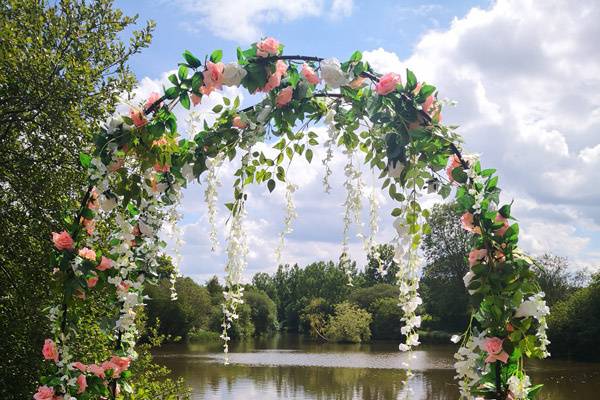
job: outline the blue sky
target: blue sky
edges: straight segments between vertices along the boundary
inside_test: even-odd
[[[408,67],[440,89],[440,97],[455,100],[457,105],[443,111],[446,123],[459,125],[465,140],[465,150],[480,154],[483,165],[498,168],[506,202],[515,199],[513,210],[521,223],[521,247],[535,255],[550,252],[568,257],[574,267],[600,267],[600,186],[595,172],[600,166],[600,47],[596,42],[600,34],[600,4],[593,0],[580,1],[576,8],[567,0],[523,0],[428,2],[408,1],[299,0],[174,0],[167,1],[116,1],[127,14],[140,14],[140,20],[152,19],[158,22],[152,45],[130,63],[140,82],[138,93],[142,98],[165,82],[166,73],[175,68],[186,48],[201,58],[215,49],[223,49],[225,61],[233,61],[237,45],[244,47],[263,36],[274,36],[286,45],[284,53],[346,58],[358,48],[379,72],[402,72]],[[304,264],[314,260],[337,259],[341,247],[344,158],[338,154],[334,160],[334,192],[329,196],[323,195],[321,181],[323,173],[321,162],[299,165],[291,179],[301,186],[295,196],[299,215],[284,254],[284,262]],[[203,199],[203,184],[185,190],[180,227],[184,239],[182,271],[200,281],[222,271],[225,260],[224,244],[214,254],[210,252],[206,208]],[[247,277],[258,271],[272,271],[276,266],[274,252],[284,216],[284,194],[277,190],[271,196],[263,188],[252,190],[247,225],[251,247]],[[387,214],[392,204],[381,195],[379,242],[392,239],[391,219]],[[232,167],[224,166],[220,172],[223,183],[219,203],[229,201]],[[359,239],[352,237],[351,253],[361,266],[365,256]],[[201,113],[222,99],[217,92],[195,110]],[[220,239],[222,244],[226,209],[219,208]],[[245,92],[229,88],[225,95],[246,97],[246,103],[252,101]],[[440,200],[426,198],[428,206]],[[187,118],[183,110],[177,110],[182,119]],[[364,171],[370,188],[370,172]]]
[[[463,16],[473,6],[487,7],[490,1],[450,1],[429,3],[420,1],[357,1],[353,3],[350,16],[331,17],[330,2],[325,1],[320,15],[311,15],[282,22],[272,21],[258,24],[264,36],[274,36],[286,45],[286,53],[324,55],[346,59],[354,50],[383,47],[403,58],[410,54],[415,43],[424,32],[431,29],[446,29],[454,17]],[[131,65],[138,77],[155,76],[173,67],[179,60],[184,49],[188,49],[195,54],[208,54],[215,49],[224,49],[225,60],[234,60],[236,46],[246,46],[257,38],[250,36],[245,39],[228,39],[216,34],[200,21],[203,13],[189,11],[190,3],[201,5],[206,2],[147,0],[134,1],[118,0],[115,4],[129,15],[139,14],[140,21],[152,19],[158,24],[151,47],[134,58]],[[225,1],[221,3],[237,3]]]

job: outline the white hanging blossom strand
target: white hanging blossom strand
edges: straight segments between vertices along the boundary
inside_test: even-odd
[[[455,361],[454,366],[456,373],[455,378],[458,382],[460,395],[460,399],[469,400],[473,399],[471,392],[472,386],[478,382],[480,378],[478,370],[481,363],[481,354],[476,350],[482,347],[485,339],[485,332],[483,332],[477,336],[470,336],[462,345],[454,356]]]
[[[172,232],[174,241],[174,255],[173,270],[170,277],[171,291],[171,300],[173,301],[177,300],[176,284],[177,278],[180,274],[180,267],[182,259],[181,252],[182,247],[183,249],[184,242],[182,238],[182,234],[178,222],[180,220],[181,216],[174,205],[171,209],[171,212],[169,216],[169,221],[171,225]]]
[[[296,208],[293,197],[294,192],[298,189],[298,186],[293,184],[288,181],[286,185],[285,192],[286,214],[284,221],[284,228],[282,232],[280,232],[279,239],[279,243],[275,251],[276,255],[277,263],[280,264],[282,260],[282,252],[284,248],[285,244],[285,236],[289,234],[293,231],[292,225],[297,216]]]
[[[335,113],[336,112],[330,109],[327,114],[325,120],[326,126],[327,124],[328,138],[324,144],[326,148],[326,155],[322,162],[325,168],[325,174],[323,180],[323,185],[325,193],[330,193],[332,188],[329,182],[329,179],[332,174],[332,170],[330,168],[330,163],[332,160],[334,155],[333,151],[338,132],[335,126],[334,119]]]
[[[364,242],[364,248],[366,252],[370,252],[375,244],[375,237],[379,229],[378,225],[379,215],[378,217],[379,206],[379,202],[377,198],[376,188],[373,185],[370,189],[369,200],[369,219],[370,233],[368,238]]]
[[[359,232],[358,236],[362,238],[362,223],[360,219],[362,207],[362,203],[361,199],[363,188],[360,169],[355,167],[353,161],[353,151],[345,151],[348,159],[344,169],[346,178],[344,184],[346,191],[346,198],[343,204],[345,210],[343,219],[344,223],[342,246],[342,256],[340,262],[348,277],[349,281],[349,285],[352,285],[352,280],[350,267],[349,250],[349,236],[350,228],[353,222],[357,225]]]
[[[208,215],[208,219],[210,227],[209,237],[211,244],[211,249],[213,252],[217,249],[219,244],[218,242],[217,223],[216,225],[217,217],[218,188],[221,184],[218,174],[218,170],[224,159],[224,154],[219,154],[212,159],[207,159],[206,164],[207,162],[208,170],[206,176],[206,180],[207,186],[204,193],[204,198],[207,205]]]
[[[224,318],[222,325],[223,330],[220,338],[224,341],[225,363],[227,364],[228,343],[230,339],[228,332],[233,321],[239,318],[237,311],[238,305],[243,303],[243,299],[242,274],[246,266],[246,257],[248,253],[247,235],[244,229],[243,223],[246,212],[242,202],[236,211],[232,216],[227,245],[227,263],[225,267],[226,276],[225,280],[226,288],[224,292],[224,302],[223,306]]]

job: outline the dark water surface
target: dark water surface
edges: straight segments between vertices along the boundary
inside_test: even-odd
[[[402,363],[408,359],[408,354],[399,352],[395,342],[377,342],[369,344],[319,344],[297,335],[281,335],[276,337],[231,344],[230,365],[224,365],[220,344],[184,344],[166,345],[155,353],[156,361],[172,369],[174,375],[184,377],[193,390],[193,399],[240,399],[247,400],[312,399],[394,399],[407,398],[406,373],[402,368]],[[527,369],[534,382],[546,384],[540,399],[553,400],[600,400],[600,363],[582,363],[563,360],[545,360],[528,363]],[[454,379],[453,354],[457,347],[450,345],[422,345],[412,354],[416,357],[411,362],[414,374],[407,385],[412,391],[408,396],[410,400],[435,399],[457,399],[458,393]]]

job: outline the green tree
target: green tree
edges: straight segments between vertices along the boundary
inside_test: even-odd
[[[176,282],[177,300],[171,300],[171,285],[168,279],[162,279],[158,285],[145,285],[146,294],[150,297],[147,301],[147,312],[149,321],[160,320],[160,325],[157,331],[162,335],[186,338],[189,332],[194,329],[207,329],[209,325],[210,314],[205,311],[210,309],[212,304],[208,290],[204,287],[199,285],[190,278],[187,277],[183,278],[178,278]]]
[[[367,257],[368,261],[363,274],[365,286],[372,286],[379,283],[396,284],[396,275],[400,267],[393,261],[394,255],[394,247],[389,244],[382,244],[372,248]],[[379,272],[383,270],[383,274]]]
[[[569,263],[567,258],[549,254],[545,254],[535,260],[541,268],[533,269],[536,275],[541,288],[544,293],[547,304],[551,307],[558,301],[563,299],[572,293],[577,289],[583,286],[586,279],[585,273],[581,271],[577,272],[573,272],[570,268]]]
[[[354,302],[362,308],[369,310],[372,304],[376,301],[382,298],[391,298],[398,299],[399,291],[398,287],[387,283],[380,283],[370,287],[362,288],[358,288],[352,291],[349,296],[350,301]]]
[[[267,334],[275,332],[278,328],[277,313],[276,305],[263,290],[251,289],[244,292],[244,300],[251,310],[251,319],[255,329],[255,334]]]
[[[428,221],[431,232],[424,236],[422,247],[428,263],[424,269],[421,281],[422,294],[426,312],[431,316],[430,327],[443,330],[462,330],[468,321],[469,307],[469,296],[464,285],[463,278],[469,269],[466,257],[471,247],[472,236],[460,226],[460,215],[453,204],[434,205]]]
[[[384,297],[376,300],[371,305],[368,310],[372,316],[371,331],[373,339],[388,339],[399,340],[402,338],[401,329],[402,324],[401,319],[403,315],[402,311],[398,305],[398,298]]]
[[[325,327],[324,332],[325,336],[330,340],[338,342],[344,342],[357,343],[369,341],[371,336],[370,325],[372,318],[370,313],[351,303],[347,302],[343,302],[335,305],[334,315],[330,317]]]
[[[548,335],[551,342],[550,349],[553,355],[570,356],[582,360],[600,360],[600,273],[593,276],[590,286],[579,289],[563,301],[558,301],[554,306],[548,320],[549,329]]]
[[[311,336],[318,338],[326,339],[322,333],[329,317],[333,312],[333,307],[322,298],[312,298],[302,311],[300,315],[301,322],[303,325],[303,331],[309,332]]]
[[[0,328],[2,332],[0,370],[0,398],[29,398],[37,381],[41,361],[40,352],[48,324],[44,309],[56,294],[51,285],[52,275],[47,263],[51,247],[50,233],[62,226],[65,210],[73,209],[72,204],[81,198],[85,177],[79,163],[79,152],[90,147],[92,134],[114,108],[120,94],[131,89],[135,81],[127,66],[130,57],[149,44],[153,23],[138,31],[132,29],[137,17],[127,17],[108,0],[78,0],[58,2],[39,0],[5,0],[0,5],[0,132],[0,219],[3,228],[0,233]],[[127,45],[121,40],[131,36]]]

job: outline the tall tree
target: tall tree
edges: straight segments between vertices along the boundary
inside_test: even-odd
[[[468,321],[469,296],[464,285],[463,278],[469,269],[466,257],[471,247],[472,236],[461,227],[459,220],[460,216],[452,204],[434,205],[428,221],[432,231],[424,237],[422,248],[426,257],[427,263],[422,276],[423,299],[427,313],[433,318],[430,322],[432,328],[449,330],[462,329]]]
[[[48,322],[43,310],[54,293],[51,288],[51,272],[47,262],[51,246],[50,233],[60,228],[65,214],[80,197],[85,178],[79,163],[79,153],[90,147],[92,133],[114,108],[120,93],[132,88],[134,78],[127,66],[130,57],[150,42],[153,23],[148,23],[143,29],[132,31],[128,45],[121,40],[126,30],[136,23],[136,17],[129,17],[113,7],[112,0],[79,0],[52,2],[41,0],[4,0],[0,4],[0,159],[0,287],[0,329],[2,336],[0,343],[0,398],[28,398],[37,379],[41,359],[40,351]]]
[[[363,274],[365,279],[364,282],[366,286],[372,286],[379,283],[395,284],[397,279],[396,277],[399,267],[393,260],[394,256],[394,247],[389,244],[381,244],[372,248],[367,257],[368,261]]]

